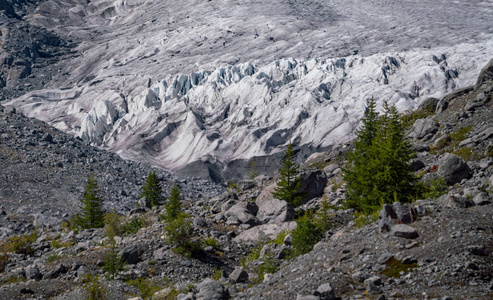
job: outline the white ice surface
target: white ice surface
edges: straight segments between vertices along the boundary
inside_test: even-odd
[[[80,42],[77,50],[82,54],[60,64],[60,76],[49,83],[50,89],[32,92],[10,102],[25,114],[42,120],[129,159],[144,161],[169,169],[179,169],[191,162],[202,159],[226,161],[277,152],[289,142],[326,146],[351,139],[362,115],[366,100],[371,97],[394,104],[402,111],[416,108],[426,97],[440,97],[458,88],[473,84],[480,70],[493,55],[493,1],[403,0],[335,1],[236,1],[92,0],[88,6],[83,0],[49,0],[32,15],[32,22],[54,27],[57,33]]]

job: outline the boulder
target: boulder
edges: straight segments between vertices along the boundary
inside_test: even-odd
[[[227,289],[220,283],[216,281],[209,278],[206,278],[200,283],[195,286],[198,291],[196,295],[196,300],[225,300],[229,299],[229,293]]]
[[[307,170],[300,174],[302,184],[299,192],[306,195],[306,200],[310,200],[314,198],[319,197],[323,195],[324,189],[327,183],[327,176],[325,172],[321,170]]]
[[[47,273],[43,276],[43,280],[48,279],[53,279],[57,278],[62,274],[66,273],[68,270],[66,266],[62,264],[57,264],[53,270]]]
[[[273,198],[269,200],[261,202],[259,205],[259,209],[257,214],[257,218],[263,223],[273,224],[274,223],[280,223],[294,220],[295,210],[285,201]]]
[[[409,205],[397,202],[392,205],[388,205],[384,204],[382,209],[379,214],[378,219],[378,227],[381,232],[387,232],[391,230],[394,225],[399,224],[407,224],[411,223],[416,220],[417,216],[417,212],[413,207]]]
[[[139,246],[135,245],[130,245],[122,250],[121,254],[121,258],[128,264],[136,264],[141,261],[141,257],[139,256],[143,253]]]
[[[476,205],[475,204],[474,201],[466,197],[462,197],[459,195],[451,195],[448,194],[440,196],[437,200],[437,201],[440,205],[444,207],[457,208],[468,208]]]
[[[278,224],[266,224],[255,227],[244,231],[234,238],[233,241],[237,243],[255,243],[261,240],[271,240],[275,238],[280,232],[284,230],[289,231],[296,229],[297,223],[293,221],[289,222]]]
[[[152,207],[150,201],[145,197],[143,197],[139,199],[137,205],[138,203],[138,207],[142,208],[151,209]]]
[[[230,282],[235,283],[240,283],[247,282],[249,278],[248,274],[244,269],[243,267],[235,267],[234,271],[229,275],[229,278]]]
[[[442,177],[448,185],[452,185],[460,182],[464,179],[468,179],[471,178],[472,174],[471,170],[465,161],[460,157],[454,154],[449,153],[445,153],[443,157],[439,161],[439,167],[437,172],[438,176]]]
[[[436,122],[430,119],[417,119],[410,130],[409,137],[416,139],[421,139],[428,135],[432,135],[436,133],[438,131],[439,127],[439,126],[438,122]]]
[[[232,222],[237,221],[242,224],[248,224],[254,226],[261,224],[259,220],[254,214],[258,209],[255,203],[251,202],[241,202],[234,205],[227,211],[224,214],[228,221]]]
[[[377,293],[381,292],[381,290],[380,286],[382,285],[382,281],[380,277],[376,276],[372,276],[364,281],[364,283],[367,287],[367,290],[371,293]]]
[[[35,265],[29,265],[25,270],[27,280],[28,279],[41,280],[43,276],[42,275],[39,270]]]
[[[439,101],[439,99],[431,97],[422,101],[417,110],[420,111],[426,111],[431,113],[435,112],[436,107]]]
[[[336,299],[334,290],[331,284],[330,283],[326,283],[319,286],[314,294],[320,298],[320,300],[334,300]]]
[[[404,224],[396,224],[398,225],[394,225],[391,229],[391,233],[395,236],[404,238],[409,239],[413,239],[418,237],[419,236],[415,228],[412,227]]]
[[[484,205],[492,203],[488,193],[484,192],[479,192],[473,199],[473,203],[474,201],[475,205]]]
[[[491,59],[483,68],[480,72],[480,73],[476,82],[475,87],[476,89],[480,88],[483,83],[486,83],[492,80],[493,78],[493,59]]]
[[[313,295],[298,295],[296,298],[296,300],[319,300],[321,299],[317,296]]]

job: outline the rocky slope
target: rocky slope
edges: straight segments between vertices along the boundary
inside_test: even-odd
[[[278,1],[262,2],[240,1],[190,1],[185,4],[172,1],[137,0],[124,1],[41,0],[32,2],[6,1],[12,7],[6,11],[11,23],[23,22],[21,26],[5,25],[6,57],[3,64],[5,84],[16,89],[36,89],[13,100],[6,93],[10,104],[26,115],[45,121],[59,129],[116,153],[122,157],[189,174],[194,173],[216,180],[240,177],[252,157],[258,157],[258,166],[271,176],[276,172],[270,165],[289,142],[303,147],[307,155],[350,140],[362,114],[365,100],[373,96],[397,105],[401,111],[416,108],[427,96],[440,97],[454,90],[471,84],[482,66],[490,59],[493,40],[489,21],[492,10],[490,3],[483,1],[458,1],[451,3],[440,1]],[[28,2],[30,9],[23,9],[20,20],[12,12]],[[18,51],[20,44],[28,44],[25,56]]]
[[[287,258],[285,253],[291,248],[289,235],[273,243],[267,243],[284,230],[290,231],[296,227],[295,210],[271,195],[276,179],[260,176],[252,180],[241,181],[220,196],[184,201],[186,212],[192,217],[195,239],[203,241],[203,250],[194,258],[186,258],[174,253],[164,234],[162,222],[157,219],[164,207],[136,210],[124,216],[122,222],[141,219],[140,229],[116,238],[117,251],[128,264],[115,280],[106,280],[101,265],[108,248],[103,229],[74,232],[57,228],[40,228],[40,234],[31,245],[33,252],[26,254],[9,253],[4,265],[0,297],[8,299],[84,299],[84,289],[80,284],[85,273],[100,274],[109,299],[126,299],[136,296],[155,299],[385,299],[491,299],[493,295],[493,206],[492,202],[493,174],[493,59],[481,72],[475,85],[438,99],[427,99],[413,116],[408,135],[413,141],[418,156],[412,165],[422,180],[430,182],[441,176],[446,183],[444,190],[432,197],[420,200],[408,206],[396,204],[382,208],[377,222],[361,225],[358,219],[353,220],[354,211],[339,209],[344,199],[344,185],[341,180],[341,167],[344,163],[344,152],[351,150],[351,144],[339,145],[329,151],[312,155],[303,166],[303,186],[310,199],[299,210],[320,208],[322,199],[327,199],[335,209],[330,211],[332,227],[310,253],[293,259]],[[257,271],[261,265],[274,265],[279,269],[259,280]],[[13,124],[24,117],[10,113],[11,108],[4,108],[3,120]],[[2,213],[0,220],[12,225],[18,221],[17,215]],[[103,152],[87,149],[91,157],[114,156]],[[49,127],[36,121],[35,134]],[[17,169],[30,164],[17,158]],[[102,181],[104,189],[116,185]],[[61,134],[54,139],[58,141],[67,136]],[[129,280],[141,278],[144,284]],[[250,248],[261,241],[260,248]],[[192,181],[180,185],[184,189]],[[135,191],[130,197],[137,201]],[[259,256],[245,256],[251,252]],[[8,236],[15,232],[5,231]]]

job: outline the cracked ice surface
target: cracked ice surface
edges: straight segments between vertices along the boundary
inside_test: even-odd
[[[325,146],[351,140],[364,110],[365,101],[371,97],[397,105],[401,111],[416,108],[425,97],[439,97],[455,89],[473,84],[481,68],[493,55],[493,3],[489,1],[416,1],[354,1],[188,1],[184,2],[148,0],[106,1],[48,0],[32,15],[32,22],[51,27],[61,35],[79,42],[76,56],[60,64],[61,73],[70,75],[53,79],[45,90],[32,92],[12,101],[23,113],[38,118],[130,159],[148,162],[169,169],[181,169],[192,161],[203,160],[226,162],[279,152],[289,141],[301,145]]]

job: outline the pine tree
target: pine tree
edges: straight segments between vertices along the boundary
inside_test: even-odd
[[[277,183],[277,187],[274,191],[273,196],[281,200],[285,200],[289,204],[296,207],[302,204],[305,199],[304,195],[299,192],[301,185],[301,179],[299,176],[299,166],[295,163],[296,156],[292,145],[290,144],[285,151],[285,155],[281,162],[281,167],[279,171],[279,179]]]
[[[75,216],[75,220],[77,225],[84,229],[104,227],[104,222],[103,199],[100,197],[97,182],[93,174],[91,174],[88,179],[82,199],[80,199],[81,204],[80,205],[81,212]]]
[[[346,206],[366,213],[370,213],[380,208],[384,203],[390,204],[396,201],[405,202],[410,202],[419,192],[417,180],[409,167],[409,162],[414,154],[411,150],[411,145],[404,137],[404,127],[395,106],[384,105],[384,113],[381,117],[375,110],[375,101],[371,99],[363,119],[363,126],[357,133],[357,137],[354,143],[355,150],[348,155],[348,164],[344,171],[344,179],[346,183]]]
[[[252,158],[251,162],[250,163],[250,170],[247,178],[250,180],[254,180],[258,175],[258,173],[256,171],[256,163],[255,158]]]
[[[177,219],[182,212],[181,204],[180,199],[181,198],[180,194],[180,190],[178,186],[175,182],[170,192],[170,196],[169,197],[168,202],[165,203],[166,212],[164,216],[164,219],[169,221],[172,220]]]
[[[162,192],[162,188],[160,184],[159,180],[155,172],[151,170],[148,175],[145,183],[142,189],[140,196],[141,198],[144,197],[149,201],[152,207],[157,206],[161,204],[163,200]]]
[[[104,263],[103,268],[104,271],[108,272],[109,279],[114,280],[115,276],[119,274],[124,268],[124,261],[118,254],[118,249],[116,245],[116,242],[113,236],[109,237],[109,242],[108,251],[105,256],[103,262]]]

